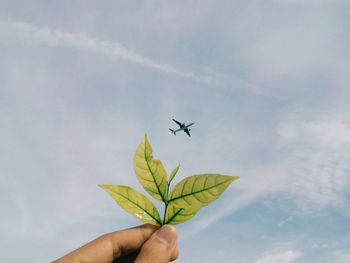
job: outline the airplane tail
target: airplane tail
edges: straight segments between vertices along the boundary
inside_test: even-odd
[[[169,128],[170,131],[175,135],[176,135],[176,132],[173,130]]]

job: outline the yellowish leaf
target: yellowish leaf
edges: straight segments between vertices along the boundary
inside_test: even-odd
[[[219,197],[223,192],[231,183],[239,178],[239,176],[229,176],[217,174],[201,174],[187,177],[178,183],[174,188],[170,194],[168,198],[168,203],[181,208],[199,208],[203,206],[207,205]]]
[[[167,175],[161,161],[153,159],[152,148],[148,140],[146,134],[144,138],[138,147],[135,154],[134,159],[134,168],[136,176],[141,184],[148,193],[156,199],[160,201],[166,202],[167,192],[168,186],[167,179]]]
[[[182,223],[190,219],[194,216],[196,215],[200,208],[188,209],[190,208],[183,208],[177,207],[171,204],[169,204],[166,211],[165,218],[165,224],[169,224],[174,225]]]
[[[170,175],[169,180],[169,184],[170,184],[172,180],[173,180],[177,173],[180,167],[180,165],[178,165],[178,166],[174,168]]]
[[[108,185],[104,184],[99,186],[105,190],[117,203],[119,205],[125,210],[136,217],[145,222],[155,225],[161,225],[161,221],[159,213],[157,209],[152,202],[143,195],[130,187],[126,186],[118,185]]]

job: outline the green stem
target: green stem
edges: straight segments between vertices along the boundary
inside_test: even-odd
[[[163,225],[165,224],[166,214],[168,206],[168,197],[170,185],[171,181],[167,183],[169,184],[168,185],[166,195],[166,201],[164,201],[165,206],[163,218],[162,225]]]
[[[165,206],[163,220],[162,225],[165,225],[166,221],[165,223],[167,208],[168,208],[168,204],[166,203],[165,202]]]

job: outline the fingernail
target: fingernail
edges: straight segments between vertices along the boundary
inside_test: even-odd
[[[165,225],[157,231],[156,236],[158,239],[170,248],[172,248],[176,241],[177,237],[176,230],[173,226],[169,225]]]

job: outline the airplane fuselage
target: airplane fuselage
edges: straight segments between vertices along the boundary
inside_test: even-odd
[[[175,133],[181,131],[188,129],[190,126],[194,125],[194,123],[191,123],[187,125],[183,124],[183,127],[180,128],[176,130],[174,130]]]

